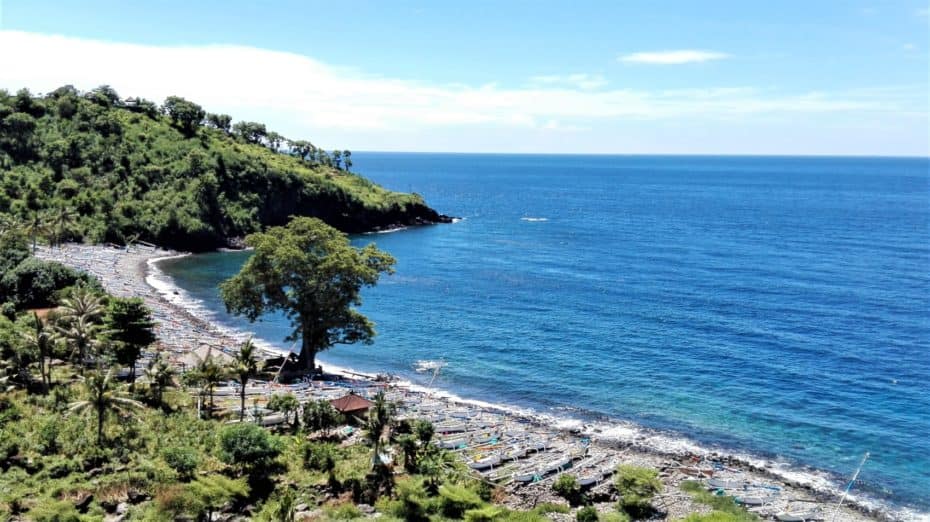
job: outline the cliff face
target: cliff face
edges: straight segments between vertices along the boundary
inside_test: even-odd
[[[407,226],[427,225],[453,222],[451,217],[441,214],[424,204],[415,202],[402,205],[392,205],[387,208],[370,208],[354,202],[336,201],[317,197],[315,201],[306,201],[294,208],[292,212],[281,212],[281,207],[275,208],[274,217],[269,217],[267,223],[284,224],[290,215],[297,215],[317,217],[338,229],[348,233],[359,233],[383,230]]]
[[[350,151],[323,151],[305,140],[289,140],[252,121],[231,125],[230,116],[207,114],[196,104],[172,97],[161,107],[143,100],[122,100],[111,89],[101,88],[84,94],[66,86],[40,98],[23,91],[13,95],[0,90],[0,213],[24,223],[39,220],[57,224],[51,229],[63,239],[121,243],[137,238],[175,249],[202,251],[224,246],[263,227],[285,224],[294,215],[318,217],[347,234],[401,226],[444,223],[452,220],[428,207],[419,195],[391,192],[350,171]]]

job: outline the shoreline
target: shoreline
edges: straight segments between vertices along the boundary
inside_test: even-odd
[[[509,419],[526,422],[560,440],[590,439],[593,446],[613,458],[622,458],[622,462],[649,466],[660,470],[668,497],[680,497],[680,482],[691,477],[685,471],[706,461],[720,463],[743,478],[756,482],[777,483],[789,503],[815,503],[822,507],[824,518],[831,516],[839,494],[826,476],[817,477],[792,468],[778,469],[773,462],[748,455],[729,454],[722,449],[706,448],[685,439],[677,439],[656,430],[650,430],[630,422],[599,425],[481,401],[465,399],[447,391],[431,390],[407,382],[392,383],[391,388],[414,396],[416,402],[437,401],[451,407],[463,406]],[[154,313],[159,346],[175,364],[186,365],[192,354],[207,347],[229,354],[250,335],[218,324],[210,320],[211,312],[197,308],[195,301],[187,297],[157,265],[162,261],[186,256],[190,254],[138,246],[129,251],[109,247],[68,244],[61,248],[40,248],[37,257],[55,260],[95,275],[109,292],[115,295],[142,297]],[[926,520],[925,515],[906,510],[894,511],[869,499],[853,495],[846,500],[838,520]],[[508,504],[518,506],[552,496],[549,480],[538,483],[508,488]],[[354,378],[375,376],[322,362],[328,372]],[[288,352],[256,338],[256,343],[268,356],[276,357]],[[688,507],[687,512],[707,511],[688,499],[675,501]],[[681,510],[666,506],[670,515],[681,516]]]

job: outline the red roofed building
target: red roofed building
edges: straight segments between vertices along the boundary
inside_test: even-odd
[[[348,415],[364,415],[373,404],[372,402],[356,394],[349,394],[337,399],[332,400],[331,403],[334,408],[341,413]]]

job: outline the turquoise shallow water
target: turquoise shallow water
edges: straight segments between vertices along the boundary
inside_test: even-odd
[[[422,383],[427,377],[412,370],[415,360],[444,358],[448,363],[437,384],[463,396],[589,420],[628,420],[700,442],[845,475],[851,472],[865,450],[873,454],[856,489],[897,505],[930,512],[930,164],[927,159],[470,155],[359,153],[352,156],[360,172],[391,189],[420,192],[437,210],[466,218],[459,223],[354,238],[358,244],[373,241],[399,258],[396,274],[365,294],[364,311],[378,323],[379,336],[374,346],[340,346],[324,354],[322,360],[366,371],[391,371]],[[249,328],[282,346],[288,326],[274,315],[253,326],[223,314],[215,284],[237,271],[247,253],[216,253],[165,262],[164,271],[226,325]]]

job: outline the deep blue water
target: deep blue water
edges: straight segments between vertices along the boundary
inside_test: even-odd
[[[444,358],[449,363],[437,384],[463,396],[582,416],[606,416],[681,433],[697,441],[756,453],[847,475],[865,451],[873,453],[857,488],[897,504],[930,511],[930,163],[927,159],[478,155],[357,153],[353,157],[358,171],[395,190],[419,192],[439,211],[466,218],[458,223],[355,238],[358,244],[374,241],[397,257],[397,273],[365,293],[364,311],[378,324],[379,337],[373,346],[338,347],[324,354],[322,360],[360,370],[387,371],[425,380],[411,369],[415,360]],[[237,271],[247,253],[222,253],[185,258],[164,266],[178,284],[215,311],[222,312],[215,284]],[[287,325],[274,316],[252,327],[260,336],[283,345]],[[247,322],[218,313],[221,321],[243,327]]]

